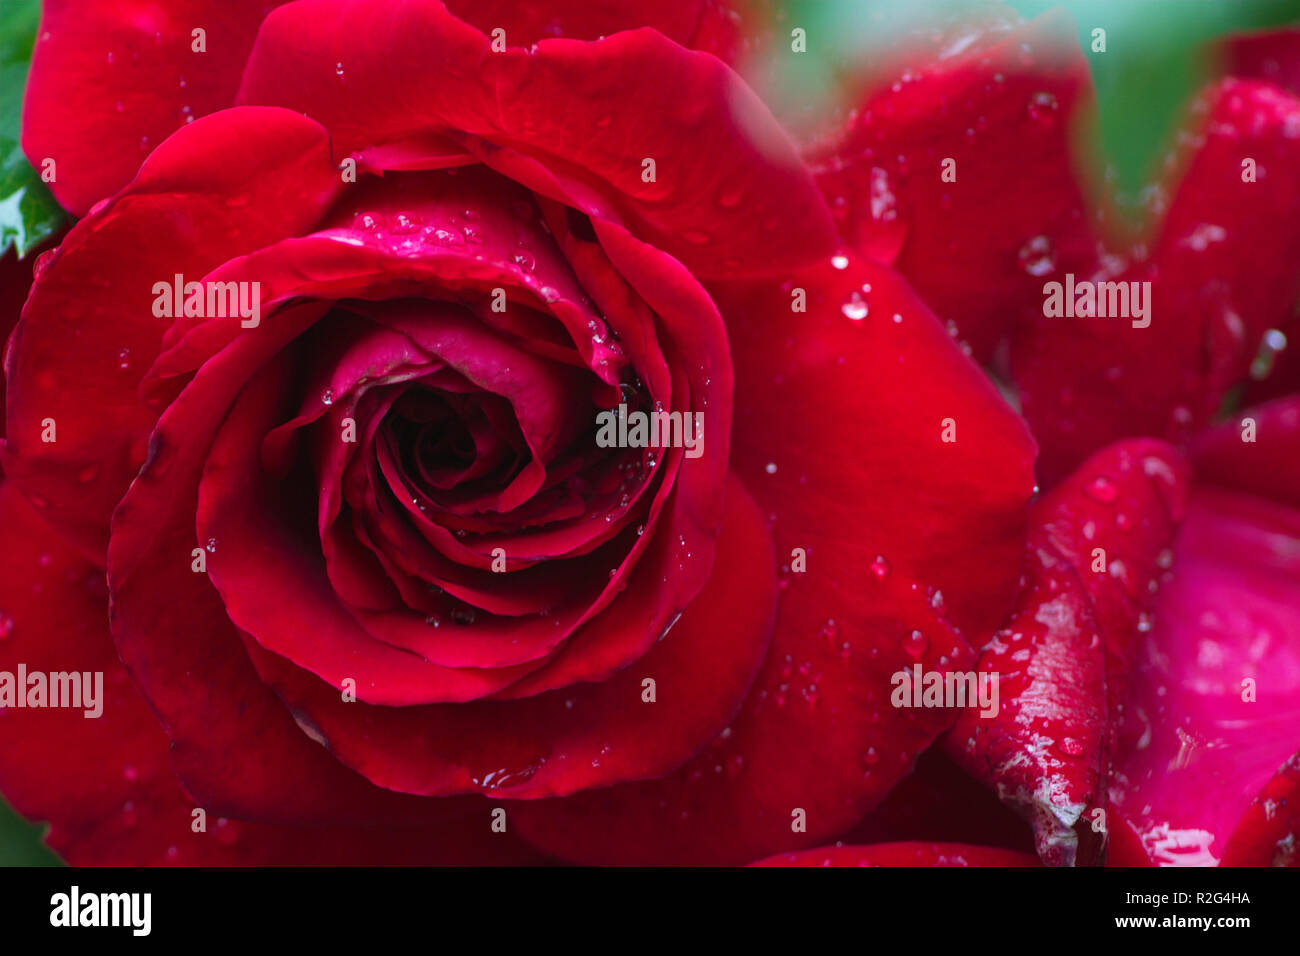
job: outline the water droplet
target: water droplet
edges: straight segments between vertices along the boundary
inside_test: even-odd
[[[441,626],[441,619],[436,615],[430,615],[425,618],[425,625],[436,628]]]
[[[324,390],[321,396],[321,400],[323,405],[333,405],[335,395],[331,387]]]
[[[210,553],[215,553],[217,549],[218,543],[217,539],[214,537],[210,537],[207,541],[205,547],[206,551]]]
[[[721,193],[718,198],[718,204],[723,208],[729,209],[734,208],[738,205],[743,195],[743,190],[740,188],[735,188]]]
[[[1268,378],[1272,373],[1276,363],[1277,355],[1287,347],[1287,336],[1278,329],[1269,329],[1265,333],[1261,341],[1259,349],[1250,367],[1250,376],[1258,381]]]
[[[549,286],[542,286],[539,293],[544,302],[551,303],[558,301],[560,297],[559,291]]]
[[[394,234],[401,235],[409,234],[418,230],[421,224],[419,218],[410,213],[400,212],[395,215],[393,224],[391,230]]]
[[[1097,476],[1084,487],[1085,495],[1102,504],[1110,504],[1116,501],[1118,494],[1118,489],[1112,481],[1104,476]]]
[[[922,658],[926,652],[929,644],[928,639],[920,630],[913,630],[903,638],[903,648],[908,655],[915,660]]]
[[[765,466],[765,472],[770,475],[777,473],[778,468],[775,462],[768,462]]]
[[[224,845],[229,846],[237,842],[239,835],[239,824],[235,821],[223,817],[217,819],[215,826],[215,835],[217,840]]]
[[[1018,253],[1018,260],[1021,270],[1032,276],[1041,277],[1050,274],[1056,267],[1056,254],[1050,239],[1044,235],[1038,235],[1028,240],[1020,249]]]
[[[874,767],[879,763],[879,755],[875,747],[868,747],[866,751],[862,754],[861,760],[863,767],[869,770]]]
[[[833,645],[838,638],[839,632],[839,626],[834,619],[828,619],[821,629],[821,636],[829,643]]]
[[[12,616],[6,612],[0,611],[0,640],[8,639],[13,633],[15,629],[15,622]]]
[[[118,368],[124,371],[129,370],[130,366],[131,349],[127,348],[122,348],[118,353]]]
[[[869,313],[868,305],[862,295],[855,290],[842,305],[841,310],[845,316],[854,321],[860,321],[866,318]]]
[[[341,61],[336,63],[335,70],[336,75],[341,78],[344,76],[344,66]]]
[[[882,580],[890,573],[890,566],[886,558],[882,555],[877,555],[870,565],[870,569],[876,578]]]
[[[1043,128],[1050,128],[1055,125],[1059,108],[1059,104],[1054,94],[1045,91],[1032,94],[1028,104],[1028,111],[1031,118]]]
[[[452,619],[456,624],[464,626],[472,625],[476,619],[475,611],[471,608],[467,607],[461,607],[453,610],[451,615]]]
[[[830,261],[832,267],[838,270],[843,270],[848,267],[849,261],[847,257],[841,254],[835,254]]]

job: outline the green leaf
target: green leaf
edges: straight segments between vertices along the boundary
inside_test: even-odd
[[[0,10],[0,256],[13,244],[20,258],[59,229],[67,218],[36,170],[29,163],[20,146],[20,128],[23,94],[40,13],[39,0],[6,0]]]
[[[17,866],[56,866],[61,864],[60,859],[43,843],[44,826],[29,824],[0,799],[0,867]]]

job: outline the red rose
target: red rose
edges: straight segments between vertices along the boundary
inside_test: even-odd
[[[55,820],[52,843],[73,860],[286,862],[343,859],[368,832],[366,859],[529,858],[514,834],[554,856],[577,861],[743,862],[833,839],[883,798],[956,714],[887,707],[889,676],[904,666],[964,667],[1012,606],[1024,540],[1034,444],[1014,411],[897,274],[839,245],[831,208],[811,171],[757,96],[710,50],[725,52],[714,4],[668,4],[658,31],[584,18],[575,4],[554,20],[421,1],[300,0],[236,24],[213,19],[207,60],[189,59],[207,4],[155,24],[108,7],[81,21],[52,3],[28,99],[27,153],[58,152],[60,199],[86,216],[45,260],[6,354],[5,532],[13,531],[0,598],[15,622],[0,659],[56,670],[89,659],[109,675],[96,761],[73,765],[29,751],[26,741],[81,730],[81,716],[47,709],[0,721],[0,787],[24,813]],[[619,409],[703,417],[703,433],[665,448],[603,447],[601,415]],[[76,76],[110,98],[131,89],[103,165],[90,130],[57,106]],[[220,840],[190,830],[193,807],[225,820]],[[339,827],[337,842],[302,836],[301,824]],[[194,96],[170,117],[178,73]],[[136,174],[123,130],[148,153]]]
[[[1067,17],[1025,22],[993,7],[958,25],[922,24],[867,60],[839,63],[840,108],[818,112],[778,85],[759,54],[787,44],[792,25],[763,4],[308,0],[236,4],[46,1],[25,103],[23,147],[79,222],[38,261],[0,261],[0,328],[8,337],[0,494],[0,791],[73,863],[753,863],[769,865],[1296,864],[1300,661],[1300,400],[1295,303],[1300,294],[1300,47],[1295,30],[1222,42],[1222,73],[1196,101],[1141,234],[1125,229],[1079,185],[1071,140],[1093,111],[1088,63]],[[14,698],[12,673],[102,672],[96,717]],[[1141,315],[1084,319],[1046,299],[1120,281],[1145,290]],[[928,705],[924,693],[969,679],[970,696]]]

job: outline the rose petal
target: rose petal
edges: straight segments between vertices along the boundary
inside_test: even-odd
[[[827,254],[835,243],[830,216],[785,134],[754,94],[714,56],[684,50],[651,29],[628,31],[594,42],[543,40],[534,49],[491,52],[489,38],[430,0],[392,5],[381,10],[358,0],[300,0],[268,16],[246,70],[238,102],[289,105],[324,122],[341,154],[432,132],[452,136],[483,161],[541,193],[576,205],[593,217],[625,224],[639,237],[677,257],[697,275],[742,275]],[[629,78],[657,76],[659,81],[629,93]],[[647,172],[646,159],[655,160],[654,181]],[[387,94],[395,85],[404,91],[399,99]],[[704,151],[714,158],[707,164],[696,160]]]
[[[0,487],[0,669],[14,674],[20,662],[31,672],[102,672],[101,716],[87,719],[84,708],[0,708],[0,791],[27,817],[52,824],[46,841],[72,865],[280,865],[442,863],[496,864],[539,862],[539,858],[511,836],[493,832],[487,804],[431,804],[377,792],[373,815],[380,822],[390,813],[399,825],[335,827],[287,826],[248,822],[220,816],[221,810],[187,795],[173,774],[168,757],[168,739],[145,702],[133,688],[110,640],[103,572],[64,544],[10,483]],[[345,778],[335,775],[323,780],[310,775],[289,780],[307,811],[319,797],[311,788],[336,786]],[[259,770],[249,738],[242,742],[227,766],[232,774],[251,775]],[[195,809],[206,810],[206,829],[195,832]],[[296,767],[287,762],[281,770],[290,774]]]
[[[1297,747],[1300,714],[1300,509],[1212,487],[1197,487],[1175,551],[1173,581],[1161,593],[1153,628],[1141,649],[1137,681],[1123,738],[1126,748],[1112,798],[1133,827],[1151,861],[1161,865],[1211,865],[1226,855],[1230,836],[1249,812],[1253,800]]]
[[[806,550],[807,572],[788,574],[771,651],[738,719],[711,747],[668,778],[529,804],[517,813],[527,838],[554,855],[582,862],[732,863],[831,837],[856,823],[911,767],[913,760],[953,718],[948,710],[902,711],[886,707],[893,672],[921,661],[933,670],[959,666],[972,658],[966,642],[941,614],[977,633],[991,631],[1008,611],[1023,547],[1024,504],[1031,491],[1032,443],[1016,416],[905,287],[887,269],[846,260],[842,270],[829,264],[786,283],[712,289],[731,325],[737,388],[733,460],[769,518],[780,559],[788,567],[796,547]],[[866,281],[872,315],[858,323],[840,310]],[[942,419],[950,414],[959,421],[958,442],[941,442]],[[807,315],[789,311],[796,286],[807,290]],[[806,811],[807,832],[791,831],[795,809]]]
[[[1158,442],[1132,442],[1114,445],[1089,459],[1071,478],[1033,506],[1024,583],[1016,609],[980,657],[978,671],[998,675],[999,707],[992,713],[968,706],[945,741],[949,754],[1033,824],[1039,856],[1051,866],[1093,861],[1099,848],[1090,837],[1091,809],[1104,808],[1116,729],[1120,720],[1136,645],[1151,626],[1149,613],[1178,520],[1185,509],[1186,469],[1175,452]]]
[[[24,151],[37,168],[47,156],[57,162],[57,177],[49,185],[62,206],[83,217],[95,202],[113,194],[132,180],[148,152],[179,128],[207,114],[231,105],[248,55],[266,12],[284,0],[235,0],[226,4],[205,0],[179,0],[164,6],[150,0],[45,0],[26,93],[22,126]],[[195,29],[205,30],[203,52],[196,52]]]
[[[717,571],[670,631],[645,656],[602,682],[578,684],[519,700],[396,708],[341,702],[339,694],[300,669],[249,644],[261,675],[315,728],[334,755],[380,785],[407,792],[438,794],[475,790],[515,799],[549,796],[667,773],[710,741],[732,715],[753,679],[770,637],[776,588],[770,541],[754,503],[737,482],[729,484],[723,532],[718,541]],[[509,810],[512,819],[524,810]]]
[[[1231,420],[1204,432],[1197,437],[1191,453],[1200,481],[1300,508],[1300,396],[1291,396],[1244,411]]]
[[[1230,387],[1245,380],[1269,330],[1295,333],[1293,307],[1300,295],[1300,119],[1300,99],[1264,83],[1227,80],[1212,87],[1193,109],[1198,119],[1186,136],[1191,145],[1173,167],[1186,168],[1148,259],[1139,256],[1129,268],[1105,259],[1093,274],[1076,274],[1076,281],[1150,282],[1145,317],[1035,317],[1024,322],[1011,359],[1024,411],[1044,449],[1038,473],[1050,485],[1074,468],[1084,457],[1116,438],[1149,435],[1184,444],[1192,429],[1209,421]],[[1246,160],[1255,162],[1255,181],[1244,181]]]
[[[902,79],[860,101],[844,126],[809,150],[807,156],[846,239],[870,257],[894,265],[981,362],[987,362],[1027,305],[1040,303],[1043,277],[1085,267],[1096,256],[1071,140],[1092,114],[1094,105],[1088,65],[1069,17],[1058,11],[1012,29],[1001,23],[967,31],[922,62],[907,61]]]
[[[63,243],[44,264],[5,356],[8,396],[5,472],[93,557],[102,562],[109,517],[145,456],[145,444],[158,412],[141,401],[138,389],[172,320],[153,316],[154,285],[182,274],[186,282],[198,281],[218,264],[304,229],[315,221],[342,185],[329,157],[327,136],[318,124],[282,109],[230,110],[181,129],[151,155],[134,183],[102,208],[74,226]],[[49,418],[54,420],[57,441],[44,441]],[[230,150],[231,143],[256,142],[259,148]]]
[[[1297,852],[1297,841],[1300,837],[1300,751],[1290,757],[1254,800],[1227,840],[1222,866],[1300,866],[1300,856]]]

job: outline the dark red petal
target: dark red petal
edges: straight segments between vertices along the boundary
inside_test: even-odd
[[[676,624],[645,656],[602,682],[577,684],[520,700],[395,708],[342,702],[338,692],[281,659],[249,646],[261,674],[315,729],[335,756],[380,785],[404,791],[434,794],[477,791],[514,799],[550,796],[627,780],[661,776],[706,745],[732,716],[754,677],[770,638],[776,587],[770,540],[755,505],[738,482],[729,485],[725,519],[713,575]],[[654,702],[646,702],[646,678],[655,681]],[[524,813],[523,804],[510,817]]]
[[[1093,840],[1081,845],[1081,835],[1092,832],[1092,809],[1105,809],[1107,780],[1136,644],[1148,629],[1155,591],[1172,555],[1168,549],[1185,506],[1187,471],[1179,456],[1160,442],[1119,443],[1093,456],[1071,478],[1033,506],[1024,582],[1016,609],[979,658],[979,671],[998,675],[999,707],[992,714],[968,707],[945,741],[950,755],[1032,823],[1040,856],[1047,864],[1068,865],[1092,859]]]
[[[329,127],[339,154],[434,133],[453,137],[483,161],[542,194],[577,205],[593,217],[624,224],[636,235],[669,252],[700,276],[739,275],[809,261],[834,247],[834,230],[827,210],[789,140],[763,104],[731,71],[711,55],[687,51],[652,30],[627,31],[595,42],[544,40],[532,48],[491,52],[489,38],[430,0],[377,8],[364,0],[300,0],[269,15],[250,60],[238,101],[284,105],[309,113]],[[655,182],[643,181],[646,158],[655,161]]]
[[[1300,507],[1300,396],[1291,396],[1243,411],[1224,423],[1202,433],[1193,445],[1192,456],[1199,480],[1219,487],[1242,492],[1294,507]]]
[[[1209,422],[1231,387],[1246,380],[1270,329],[1296,335],[1294,309],[1300,290],[1300,99],[1263,82],[1227,80],[1211,88],[1193,109],[1196,120],[1186,137],[1190,145],[1173,167],[1186,169],[1148,258],[1138,256],[1129,267],[1104,259],[1093,274],[1075,274],[1075,281],[1150,282],[1147,317],[1027,317],[1011,357],[1025,413],[1043,447],[1038,474],[1048,485],[1055,482],[1091,452],[1120,437],[1150,435],[1183,444],[1194,428]],[[1245,160],[1255,162],[1255,182],[1243,181]],[[1148,319],[1149,327],[1133,326]]]
[[[941,867],[997,866],[1004,867],[1039,866],[1038,860],[1032,855],[998,848],[958,843],[903,842],[877,844],[864,846],[836,845],[770,857],[751,865],[758,866],[815,867],[828,866]]]
[[[1274,83],[1300,96],[1300,28],[1290,27],[1281,29],[1236,34],[1225,38],[1216,45],[1222,68],[1226,74],[1241,78],[1248,78]]]
[[[1210,487],[1197,487],[1175,551],[1173,582],[1162,590],[1153,629],[1140,647],[1138,678],[1128,711],[1123,737],[1124,755],[1112,797],[1138,835],[1150,860],[1163,865],[1207,865],[1225,857],[1230,835],[1248,813],[1246,827],[1253,827],[1251,804],[1300,742],[1300,509]]]
[[[1254,800],[1227,840],[1221,866],[1300,866],[1300,751],[1290,757]]]
[[[34,266],[38,253],[34,250],[23,260],[18,259],[16,249],[11,249],[0,256],[0,343],[6,343],[19,318],[20,313],[32,285]],[[0,387],[0,438],[3,438],[5,409],[4,389]],[[0,354],[3,354],[3,344],[0,344]],[[4,471],[0,467],[0,476]]]
[[[499,863],[537,862],[539,858],[508,834],[492,833],[489,804],[474,804],[471,814],[435,825],[300,827],[244,822],[221,817],[217,808],[188,796],[171,770],[166,735],[127,677],[108,633],[106,595],[102,571],[76,554],[9,484],[0,490],[0,669],[14,674],[20,662],[31,672],[86,671],[103,673],[102,716],[87,719],[84,708],[0,708],[0,791],[25,817],[52,823],[47,842],[73,865],[245,865]],[[251,756],[256,735],[239,743],[228,764],[231,773],[257,773],[257,760]],[[294,783],[308,808],[314,799],[304,789],[314,785],[307,777]],[[194,809],[206,809],[206,831],[194,832]],[[416,821],[419,804],[407,802],[405,819]]]
[[[942,739],[918,758],[915,771],[893,788],[883,802],[858,824],[839,838],[845,844],[865,844],[907,841],[974,842],[1030,854],[1035,851],[1031,828],[989,789],[955,764],[942,750]]]
[[[332,164],[325,130],[311,121],[282,109],[230,110],[185,127],[154,152],[130,187],[72,229],[63,243],[44,264],[4,358],[8,389],[5,471],[36,503],[46,506],[49,519],[101,562],[110,515],[142,461],[157,412],[140,401],[140,382],[155,359],[171,319],[154,317],[154,284],[180,274],[196,282],[220,263],[305,229],[317,219],[342,184]],[[42,441],[47,418],[55,420],[56,442]],[[256,143],[258,148],[231,148],[232,143]]]
[[[1011,30],[1000,24],[967,32],[928,62],[907,62],[903,79],[876,91],[858,105],[842,129],[807,153],[845,239],[873,258],[894,265],[981,362],[986,362],[1026,306],[1040,301],[1043,277],[1083,267],[1096,256],[1072,147],[1073,137],[1091,116],[1093,103],[1089,69],[1070,18],[1058,12]],[[944,181],[944,162],[955,161],[955,182]]]
[[[263,437],[279,422],[291,416],[299,397],[290,391],[295,380],[292,362],[281,358],[267,364],[241,393],[208,448],[202,416],[222,407],[220,398],[204,387],[225,363],[218,359],[206,364],[193,384],[160,420],[157,436],[162,443],[187,443],[180,453],[187,459],[204,455],[196,510],[187,516],[194,539],[212,552],[206,559],[207,571],[231,623],[269,649],[284,655],[338,689],[350,678],[360,699],[394,706],[450,700],[471,700],[499,691],[543,662],[539,660],[511,668],[446,668],[433,665],[413,653],[385,643],[368,634],[340,602],[326,574],[314,526],[314,510],[307,513],[309,539],[295,533],[294,511],[301,512],[302,489],[285,494],[283,479],[261,472],[259,461]],[[134,537],[139,530],[116,518],[114,548],[118,531]],[[179,639],[158,628],[146,638],[153,643]],[[179,482],[172,492],[179,497],[193,492]],[[178,483],[186,473],[168,468]],[[310,481],[309,475],[294,474],[293,481]]]
[[[714,745],[667,778],[530,804],[517,812],[527,838],[556,855],[584,862],[731,863],[835,837],[880,801],[954,715],[942,710],[904,712],[887,706],[893,672],[923,661],[930,670],[961,666],[972,659],[968,645],[943,614],[975,633],[992,631],[1010,607],[1023,545],[1024,504],[1031,492],[1032,442],[1013,412],[899,280],[882,267],[845,262],[803,274],[790,283],[713,289],[731,327],[737,386],[733,460],[767,516],[781,561],[788,572],[794,548],[806,549],[807,572],[787,574],[772,649],[741,713]],[[854,292],[871,303],[868,319],[854,322],[840,310]],[[808,314],[789,312],[795,285],[808,291]],[[958,442],[942,443],[943,417],[958,419]],[[807,833],[791,831],[796,808],[807,813]]]
[[[111,195],[131,181],[148,152],[181,127],[202,116],[231,105],[260,24],[268,11],[285,0],[234,0],[217,4],[208,0],[179,0],[163,5],[150,0],[45,0],[24,103],[22,148],[38,169],[46,158],[55,159],[57,176],[49,186],[61,203],[77,216],[84,216],[96,201]],[[194,52],[193,30],[203,28],[206,52]]]

